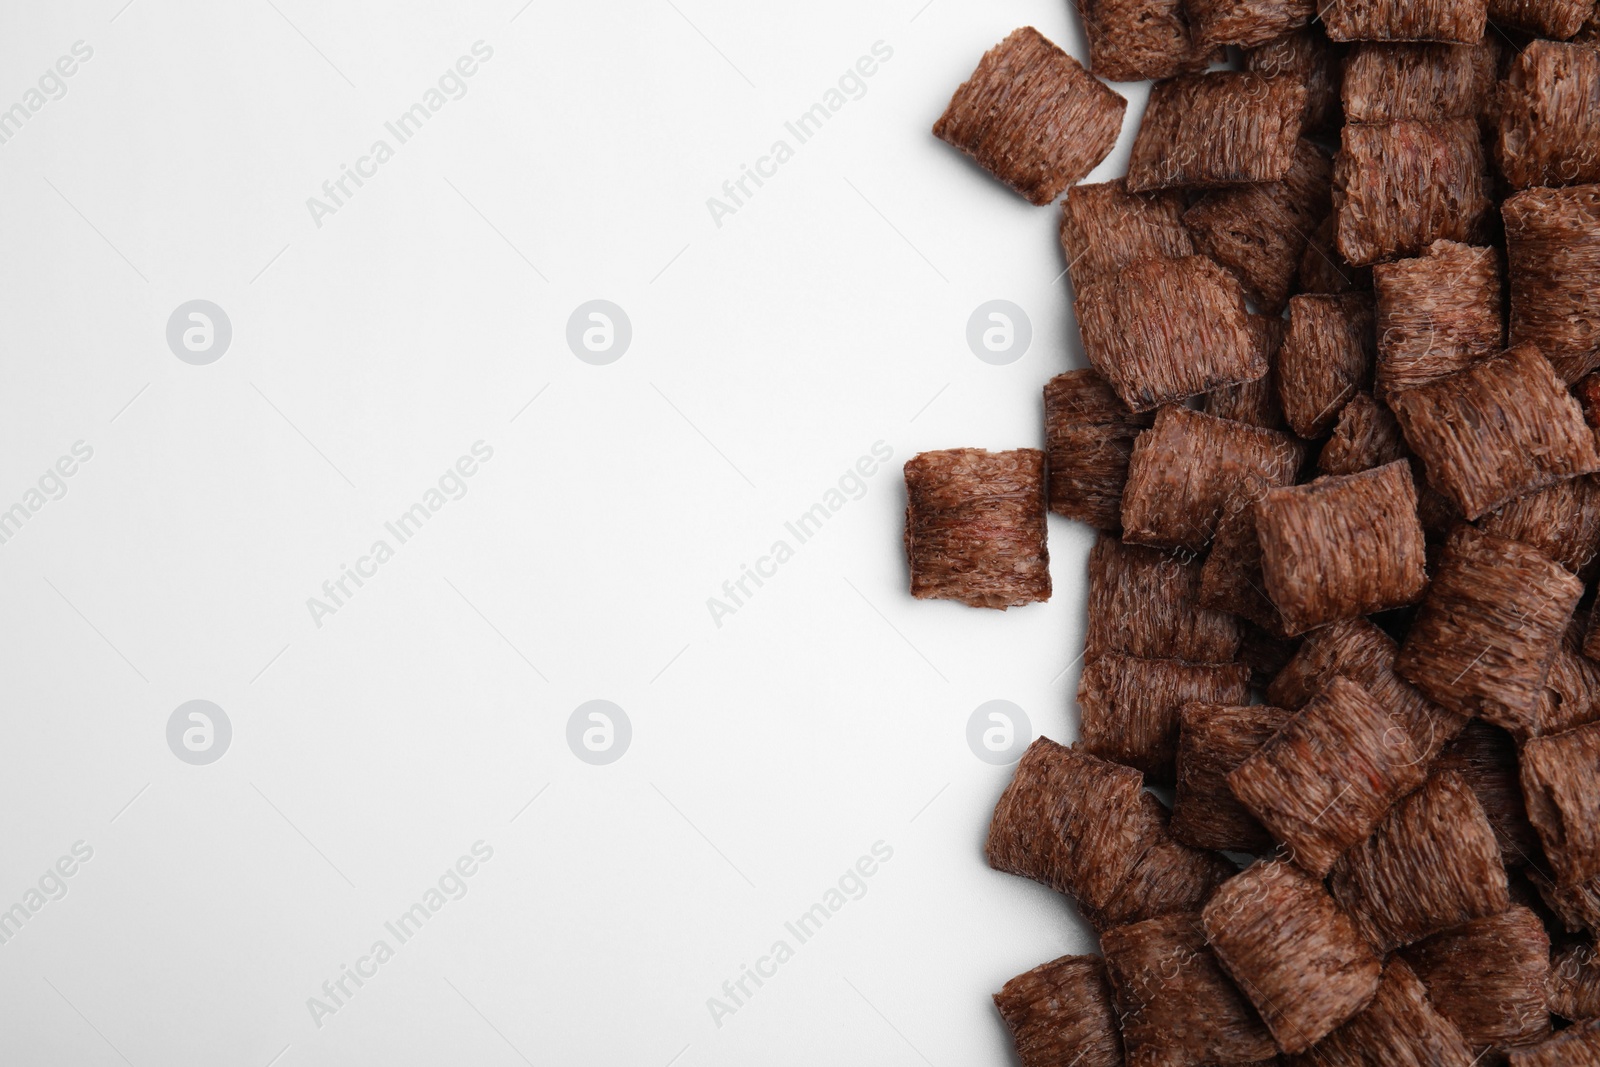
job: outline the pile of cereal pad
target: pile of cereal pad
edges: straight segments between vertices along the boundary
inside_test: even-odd
[[[1059,957],[1014,978],[994,997],[1025,1067],[1269,1064],[1394,1067],[1600,1066],[1600,612],[1592,611],[1600,517],[1600,13],[1590,0],[1332,0],[1319,12],[1306,0],[1080,0],[1089,46],[1088,68],[1028,27],[986,53],[933,131],[1035,205],[1061,201],[1060,232],[1088,365],[1044,385],[1044,449],[929,451],[905,464],[911,593],[998,609],[1048,599],[1047,510],[1094,526],[1076,742],[1034,741],[995,807],[985,852],[993,868],[1037,880],[1076,900],[1104,954]],[[1123,179],[1079,186],[1116,143],[1126,102],[1101,80],[1155,79]]]

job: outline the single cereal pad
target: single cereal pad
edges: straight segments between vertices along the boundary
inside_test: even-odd
[[[1518,497],[1563,479],[1600,470],[1595,435],[1584,422],[1581,408],[1535,346],[1525,343],[1452,374],[1399,392],[1388,399],[1411,449],[1424,461],[1428,482],[1455,501],[1470,521]]]
[[[1288,174],[1302,126],[1307,88],[1292,77],[1269,77],[1243,72],[1221,72],[1180,76],[1153,85],[1128,164],[1127,183],[1130,191],[1143,192],[1172,187],[1211,188],[1249,182],[1282,181]]]
[[[1062,203],[1059,236],[1075,293],[1082,293],[1090,284],[1114,278],[1123,268],[1141,259],[1152,257],[1178,258],[1194,254],[1193,242],[1182,220],[1184,205],[1181,193],[1171,191],[1148,194],[1128,193],[1124,178],[1101,183],[1077,185],[1069,189]]]
[[[1066,955],[1009,980],[992,998],[1011,1035],[1022,1067],[1055,1067],[1073,1061],[1081,1067],[1124,1067],[1123,1047],[1103,958],[1092,955]]]
[[[1516,190],[1534,186],[1567,186],[1600,181],[1600,50],[1590,45],[1536,39],[1514,57],[1504,79],[1496,157],[1507,183]]]
[[[1600,287],[1591,282],[1600,270],[1600,185],[1591,184],[1559,189],[1530,189],[1507,198],[1501,209],[1505,225],[1510,284],[1510,339],[1513,344],[1532,343],[1549,359],[1562,381],[1574,382],[1600,364]]]
[[[1382,966],[1347,915],[1340,910],[1321,883],[1287,861],[1260,862],[1222,885],[1202,911],[1202,922],[1210,945],[1222,966],[1256,1008],[1282,1051],[1292,1054],[1305,1051],[1364,1008],[1378,991]]]
[[[1422,758],[1402,724],[1367,690],[1347,677],[1336,676],[1272,738],[1227,776],[1236,797],[1280,840],[1292,848],[1294,863],[1318,877],[1325,876],[1342,853],[1368,836],[1394,802],[1421,783],[1425,775]]]
[[[1298,634],[1338,619],[1370,614],[1416,602],[1426,585],[1424,535],[1417,513],[1417,498],[1409,464],[1401,460],[1358,474],[1323,476],[1308,484],[1271,489],[1256,503],[1256,524],[1266,590],[1282,616],[1287,633]]]
[[[1141,412],[1223,386],[1259,379],[1269,369],[1260,344],[1250,326],[1244,295],[1238,281],[1224,268],[1203,255],[1174,258],[1152,257],[1134,262],[1111,278],[1091,284],[1077,294],[1076,308],[1086,355],[1131,410]]]
[[[1200,607],[1198,600],[1201,577],[1200,562],[1102,535],[1090,551],[1089,562],[1088,625],[1085,640],[1084,658],[1090,662],[1107,652],[1120,652],[1139,657],[1182,660],[1198,663],[1227,663],[1236,657],[1240,641],[1239,622],[1227,614]]]
[[[1459,1029],[1477,1058],[1489,1049],[1522,1046],[1541,1041],[1551,1032],[1546,993],[1550,974],[1550,942],[1539,916],[1526,907],[1516,906],[1496,914],[1477,918],[1406,949],[1404,956],[1421,979],[1436,1009]]]
[[[1341,129],[1341,149],[1335,160],[1333,204],[1338,215],[1337,248],[1346,261],[1359,266],[1397,257],[1418,255],[1434,240],[1445,239],[1470,243],[1480,236],[1491,205],[1485,157],[1476,121],[1469,118],[1428,122],[1405,120],[1379,124],[1348,124]]]
[[[1376,300],[1377,357],[1374,389],[1380,396],[1445,377],[1501,352],[1504,347],[1502,272],[1499,250],[1440,240],[1430,244],[1422,256],[1374,266],[1373,277]]]
[[[1049,599],[1051,593],[1044,500],[1044,452],[1032,449],[993,453],[978,449],[954,449],[919,454],[904,465],[907,494],[905,545],[910,566],[912,595],[920,599],[954,599],[975,607],[1005,608]]]
[[[1076,60],[1031,27],[1023,27],[985,54],[971,77],[958,88],[932,133],[975,159],[978,164],[1036,205],[1050,204],[1067,187],[1081,180],[1110,153],[1120,130],[1127,100],[1088,73]]]
[[[1561,886],[1574,886],[1600,876],[1600,723],[1593,723],[1554,736],[1532,738],[1523,745],[1521,756],[1521,780],[1529,817],[1541,840],[1545,854]]]
[[[1319,438],[1334,424],[1342,407],[1355,394],[1370,387],[1376,350],[1373,299],[1368,293],[1299,295],[1289,301],[1289,323],[1276,363],[1280,399],[1289,425],[1302,438]]]

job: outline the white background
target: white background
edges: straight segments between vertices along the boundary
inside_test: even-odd
[[[0,407],[0,508],[10,507],[79,439],[95,453],[0,551],[4,747],[0,908],[11,906],[80,839],[94,855],[0,952],[0,1063],[77,1065],[590,1064],[1009,1064],[1009,1042],[988,997],[1010,976],[1093,942],[1063,897],[986,867],[980,850],[991,808],[1011,771],[976,759],[964,736],[973,708],[996,697],[1022,705],[1036,733],[1072,738],[1088,532],[1051,518],[1055,599],[1002,614],[909,599],[901,548],[902,462],[925,448],[1040,446],[1042,382],[1081,362],[1052,209],[1031,207],[932,137],[928,129],[984,50],[1024,23],[1085,55],[1066,0],[830,0],[786,6],[695,0],[308,3],[304,0],[10,2],[0,20],[0,108],[17,101],[79,39],[94,55],[0,152],[5,339]],[[319,629],[306,603],[480,439],[495,452],[454,500]],[[481,39],[494,56],[339,212],[315,224],[305,203]],[[705,605],[880,440],[895,458],[738,612],[715,626]],[[335,1014],[316,1025],[306,1004],[479,839],[494,858]],[[894,858],[739,1011],[714,1025],[707,1004],[880,839]],[[705,205],[881,40],[894,54],[830,123],[719,228]],[[1008,367],[980,363],[964,340],[968,315],[994,297],[1015,301],[1032,317],[1033,347]],[[594,297],[616,301],[632,319],[632,347],[609,367],[581,363],[564,342],[568,315]],[[168,315],[195,297],[217,302],[233,322],[232,347],[208,367],[180,362],[164,340]],[[580,763],[564,740],[572,709],[600,697],[627,710],[633,745],[609,767]],[[225,708],[235,736],[221,761],[190,767],[166,746],[168,715],[197,697]],[[1090,180],[1119,175],[1139,114],[1132,106],[1119,150]]]

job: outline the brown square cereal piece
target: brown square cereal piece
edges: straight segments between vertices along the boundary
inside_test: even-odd
[[[1288,423],[1300,437],[1318,438],[1332,426],[1345,403],[1358,392],[1370,387],[1376,346],[1373,299],[1368,293],[1299,295],[1289,301],[1289,319],[1284,341],[1278,352],[1276,366],[1280,397]]]
[[[1132,414],[1097,372],[1087,369],[1066,372],[1050,380],[1044,387],[1045,428],[1048,475],[1048,509],[1101,530],[1118,531],[1121,527],[1121,500],[1133,444],[1139,433],[1153,423],[1153,413]]]
[[[1261,347],[1251,329],[1244,296],[1237,280],[1222,267],[1202,255],[1176,258],[1146,258],[1127,266],[1114,277],[1087,286],[1077,294],[1076,309],[1086,356],[1132,411],[1143,411],[1227,385],[1258,379],[1268,371]]]
[[[1371,266],[1354,266],[1345,260],[1337,248],[1338,214],[1334,213],[1328,216],[1309,237],[1297,277],[1298,288],[1304,293],[1328,293],[1367,292],[1373,288]]]
[[[1183,0],[1076,0],[1088,42],[1089,67],[1094,74],[1110,81],[1137,81],[1163,78],[1204,70],[1216,51],[1202,47],[1194,38]]]
[[[1293,165],[1284,181],[1259,183],[1207,193],[1183,214],[1183,221],[1192,233],[1196,248],[1233,272],[1264,315],[1276,316],[1283,310],[1307,244],[1308,234],[1328,212],[1331,202],[1332,160],[1326,150],[1303,137],[1296,146]]]
[[[992,868],[1032,879],[1077,899],[1085,907],[1102,907],[1109,903],[1145,852],[1160,839],[1160,829],[1144,807],[1142,777],[1136,770],[1107,762],[1041,737],[1026,750],[994,811],[985,848]]]
[[[1011,1035],[1022,1067],[1055,1067],[1073,1061],[1081,1067],[1124,1067],[1123,1048],[1104,962],[1098,955],[1063,956],[1007,981],[993,999]]]
[[[1031,27],[1023,27],[985,54],[970,79],[959,87],[933,129],[934,135],[974,158],[978,164],[1037,206],[1050,203],[1068,186],[1081,180],[1110,153],[1121,127],[1127,100],[1085,71],[1077,61]]]
[[[1431,700],[1461,715],[1478,715],[1523,737],[1536,728],[1539,701],[1550,663],[1583,588],[1574,576],[1529,546],[1462,527],[1448,541],[1400,653],[1396,668]]]
[[[1138,657],[1185,660],[1198,663],[1227,663],[1236,657],[1240,641],[1239,622],[1225,613],[1202,608],[1198,602],[1202,566],[1197,560],[1165,553],[1149,547],[1123,543],[1113,537],[1100,536],[1089,554],[1088,628],[1085,639],[1084,659],[1091,661],[1108,652],[1119,652]]]
[[[1476,1064],[1462,1035],[1431,1003],[1423,985],[1404,961],[1395,958],[1386,965],[1378,991],[1366,1008],[1303,1055],[1287,1058],[1289,1067],[1472,1067]]]
[[[1595,10],[1595,5],[1588,0],[1488,0],[1488,16],[1495,24],[1523,30],[1540,37],[1561,40],[1573,38],[1584,26]]]
[[[1287,634],[1298,634],[1336,620],[1374,613],[1415,602],[1426,585],[1424,535],[1416,511],[1417,500],[1408,463],[1397,460],[1382,467],[1352,475],[1324,476],[1304,485],[1269,490],[1256,504],[1256,523],[1267,593],[1281,614]]]
[[[1127,178],[1129,190],[1141,192],[1174,187],[1212,188],[1242,183],[1284,180],[1290,169],[1305,107],[1306,88],[1291,77],[1269,78],[1240,71],[1182,76],[1154,84],[1131,152]]]
[[[1365,42],[1355,46],[1346,60],[1342,88],[1344,113],[1349,123],[1384,123],[1405,119],[1432,121],[1457,118],[1478,118],[1489,111],[1497,78],[1496,49],[1490,39],[1473,44]]]
[[[1237,615],[1280,637],[1287,636],[1282,618],[1267,594],[1262,568],[1254,504],[1271,486],[1259,475],[1249,474],[1240,479],[1217,526],[1210,550],[1203,565],[1199,600],[1203,606]]]
[[[1508,1067],[1600,1067],[1600,1019],[1594,1019],[1563,1030],[1537,1045],[1510,1050],[1508,1054]]]
[[[1469,720],[1430,702],[1394,670],[1399,647],[1393,638],[1364,617],[1340,620],[1311,632],[1268,688],[1267,699],[1288,709],[1300,709],[1336,676],[1348,677],[1363,686],[1388,710],[1409,737],[1424,766],[1469,724]]]
[[[1370,837],[1345,853],[1333,867],[1329,889],[1380,955],[1469,921],[1502,912],[1510,905],[1506,876],[1495,835],[1479,802],[1467,784],[1454,774],[1434,774],[1421,788],[1399,801]]]
[[[1352,264],[1363,265],[1398,256],[1415,256],[1437,239],[1471,242],[1481,234],[1487,214],[1492,207],[1484,154],[1477,123],[1469,118],[1429,122],[1402,120],[1385,124],[1347,125],[1341,130],[1341,149],[1335,160],[1334,208],[1338,214],[1337,246],[1341,255]]]
[[[1592,940],[1570,943],[1554,952],[1550,960],[1550,990],[1549,1007],[1552,1012],[1570,1021],[1578,1021],[1600,1017],[1600,955]]]
[[[1277,1053],[1272,1037],[1251,1005],[1221,968],[1207,943],[1198,912],[1165,915],[1105,932],[1102,945],[1130,1063],[1239,1064],[1269,1061]]]
[[[1501,258],[1498,249],[1442,240],[1431,243],[1422,256],[1377,265],[1372,269],[1376,300],[1377,359],[1374,391],[1382,395],[1447,376],[1504,350],[1504,338]]]
[[[1155,782],[1173,781],[1179,725],[1179,709],[1188,702],[1241,703],[1248,698],[1249,669],[1241,664],[1194,664],[1172,659],[1144,659],[1111,652],[1085,663],[1076,697],[1081,711],[1080,746],[1091,755],[1139,769]]]
[[[1196,847],[1252,853],[1268,852],[1275,844],[1270,834],[1233,795],[1225,777],[1285,725],[1295,712],[1266,705],[1233,705],[1191,702],[1180,710],[1181,729],[1177,756],[1175,801],[1170,829],[1175,839]]]
[[[1184,204],[1181,192],[1169,191],[1147,194],[1127,193],[1124,178],[1106,182],[1073,186],[1063,200],[1059,235],[1075,294],[1096,282],[1112,279],[1124,268],[1138,260],[1151,257],[1177,258],[1194,254],[1192,240],[1182,221]]]
[[[1482,1057],[1488,1049],[1525,1046],[1543,1040],[1551,1031],[1547,1001],[1550,972],[1550,943],[1540,917],[1526,907],[1516,906],[1496,914],[1480,917],[1408,948],[1404,956],[1427,989],[1435,1008],[1458,1028],[1476,1057]]]
[[[1190,0],[1186,7],[1193,25],[1194,38],[1203,47],[1216,47],[1230,44],[1244,48],[1266,44],[1307,25],[1315,11],[1313,0]]]
[[[1600,271],[1600,184],[1559,189],[1531,189],[1508,198],[1502,206],[1510,271],[1510,337],[1512,343],[1535,343],[1564,381],[1573,382],[1600,364],[1600,288],[1592,280]]]
[[[1325,474],[1352,474],[1409,457],[1398,423],[1389,408],[1365,392],[1355,394],[1341,409],[1336,423],[1318,458],[1318,470]]]
[[[1238,423],[1170,405],[1158,412],[1154,425],[1136,440],[1122,505],[1126,540],[1176,549],[1202,550],[1253,474],[1271,485],[1291,485],[1303,459],[1303,447],[1288,434]]]
[[[1219,853],[1191,847],[1178,841],[1168,832],[1169,814],[1159,800],[1147,791],[1142,798],[1145,815],[1154,828],[1151,832],[1153,843],[1135,864],[1129,875],[1103,908],[1083,908],[1085,918],[1094,929],[1101,932],[1123,925],[1173,913],[1198,910],[1225,880],[1237,873],[1237,867]]]
[[[1331,44],[1317,22],[1258,46],[1244,49],[1244,70],[1266,76],[1290,76],[1306,88],[1307,94],[1302,129],[1309,134],[1338,125],[1341,120],[1340,87],[1342,76],[1342,47]]]
[[[1487,9],[1485,0],[1331,0],[1320,12],[1330,38],[1343,41],[1429,41],[1474,44],[1482,40],[1486,26]]]
[[[1524,343],[1446,377],[1427,382],[1391,396],[1389,400],[1410,447],[1425,464],[1428,481],[1455,502],[1471,521],[1515,498],[1566,478],[1593,472],[1600,467],[1595,435],[1584,422],[1581,408],[1535,346]]]
[[[1282,430],[1286,425],[1278,397],[1275,374],[1270,370],[1256,381],[1221,387],[1206,394],[1202,410],[1211,415],[1269,429]],[[1283,339],[1284,321],[1280,318],[1252,314],[1249,318],[1250,329],[1270,366]]]
[[[1561,886],[1574,886],[1600,876],[1600,723],[1594,723],[1559,734],[1531,739],[1523,745],[1521,756],[1521,778],[1529,817],[1543,844],[1546,856]]]
[[[976,607],[1005,608],[1049,599],[1051,593],[1044,500],[1044,454],[1035,448],[996,453],[978,449],[953,449],[919,454],[904,465],[907,493],[905,544],[910,565],[912,595],[920,599],[953,599]]]
[[[1291,847],[1295,863],[1319,877],[1326,875],[1339,855],[1368,836],[1393,802],[1420,784],[1425,776],[1422,761],[1403,726],[1367,689],[1342,676],[1333,678],[1283,729],[1227,776],[1231,787],[1240,801],[1279,839]]]
[[[1533,186],[1565,186],[1600,181],[1600,51],[1589,45],[1535,39],[1512,60],[1504,82],[1497,145],[1497,161],[1508,184],[1517,190]]]
[[[1575,574],[1582,572],[1600,549],[1600,487],[1594,475],[1566,479],[1516,498],[1478,521],[1478,527],[1486,532],[1530,545]]]
[[[1202,911],[1202,923],[1217,960],[1258,1010],[1281,1050],[1291,1054],[1305,1051],[1370,1003],[1380,983],[1381,965],[1348,916],[1341,911],[1321,883],[1286,861],[1258,863],[1222,885]]]
[[[1436,772],[1456,774],[1473,790],[1496,836],[1503,864],[1509,869],[1522,867],[1540,853],[1540,844],[1528,818],[1520,782],[1517,745],[1508,732],[1481,719],[1472,719],[1454,740],[1444,747],[1434,765]]]

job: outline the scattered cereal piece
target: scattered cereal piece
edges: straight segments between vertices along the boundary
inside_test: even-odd
[[[1406,119],[1425,121],[1481,117],[1488,112],[1495,89],[1497,56],[1492,37],[1473,44],[1367,42],[1355,45],[1346,60],[1341,92],[1346,121],[1353,123],[1383,123]]]
[[[1012,779],[996,805],[986,842],[986,856],[994,869],[1031,878],[1077,899],[1088,908],[1108,905],[1145,851],[1159,839],[1159,824],[1153,824],[1143,802],[1142,776],[1135,770],[1108,762],[1041,737],[1032,743],[1019,762]]]
[[[1574,886],[1600,876],[1600,723],[1593,723],[1561,734],[1531,739],[1524,744],[1521,755],[1521,778],[1529,817],[1544,846],[1545,854],[1561,886]]]
[[[1249,426],[1171,405],[1158,413],[1153,426],[1135,441],[1123,503],[1124,538],[1132,542],[1199,551],[1209,542],[1222,518],[1233,508],[1249,503],[1238,495],[1252,473],[1271,485],[1291,485],[1303,459],[1303,447],[1288,434]]]
[[[1541,920],[1529,908],[1518,906],[1492,915],[1482,916],[1414,945],[1403,954],[1422,981],[1438,1011],[1456,1025],[1477,1057],[1491,1049],[1529,1045],[1544,1039],[1551,1033],[1546,991],[1550,975],[1550,943]]]
[[[1202,924],[1216,957],[1259,1012],[1281,1050],[1291,1054],[1305,1051],[1364,1008],[1378,991],[1382,966],[1347,915],[1340,910],[1321,883],[1286,861],[1260,862],[1222,885],[1202,911]]]
[[[1445,377],[1504,350],[1501,254],[1495,248],[1478,248],[1443,240],[1431,243],[1422,256],[1374,266],[1373,277],[1376,299],[1377,358],[1375,388],[1379,396]]]
[[[1148,258],[1135,262],[1110,279],[1099,281],[1078,292],[1076,307],[1086,355],[1131,410],[1139,412],[1227,385],[1258,379],[1268,371],[1260,343],[1250,327],[1244,296],[1238,281],[1221,266],[1203,255],[1174,258]]]
[[[1566,186],[1600,181],[1600,50],[1588,45],[1536,39],[1513,58],[1505,79],[1496,154],[1502,172],[1512,188],[1521,189],[1533,186]]]
[[[1446,544],[1429,588],[1402,647],[1396,668],[1431,700],[1461,715],[1478,715],[1523,737],[1536,728],[1539,698],[1552,660],[1583,587],[1573,575],[1529,546],[1461,526]]]
[[[1270,78],[1243,72],[1221,72],[1183,76],[1156,83],[1152,88],[1128,165],[1128,189],[1138,192],[1175,187],[1215,188],[1244,182],[1284,181],[1291,167],[1305,109],[1306,87],[1292,77]]]
[[[1600,270],[1600,184],[1559,189],[1531,189],[1508,198],[1502,206],[1510,271],[1510,337],[1513,344],[1536,344],[1564,381],[1573,382],[1600,365],[1600,287],[1591,282]]]
[[[1071,1062],[1083,1067],[1124,1067],[1123,1047],[1104,963],[1098,955],[1063,956],[1011,979],[992,997],[1010,1032],[1022,1067],[1054,1067]]]
[[[1076,60],[1031,27],[1023,27],[985,54],[970,79],[959,87],[933,129],[934,135],[973,157],[979,165],[1036,205],[1050,204],[1067,187],[1081,180],[1110,153],[1120,130],[1127,100],[1088,73]]]
[[[1484,0],[1333,0],[1320,11],[1329,35],[1333,40],[1352,41],[1429,41],[1474,44],[1482,40],[1486,26],[1487,7]]]
[[[1329,888],[1380,956],[1476,918],[1499,914],[1511,905],[1498,843],[1482,807],[1465,781],[1450,773],[1435,774],[1424,785],[1395,805],[1370,837],[1341,856],[1331,872]]]
[[[1424,461],[1428,482],[1453,499],[1469,519],[1476,519],[1517,497],[1567,478],[1595,471],[1600,465],[1594,433],[1584,423],[1581,408],[1534,345],[1524,343],[1451,375],[1396,393],[1388,399],[1411,449]]]
[[[1341,854],[1370,835],[1392,803],[1420,784],[1426,775],[1423,760],[1403,726],[1368,690],[1344,676],[1331,679],[1278,733],[1227,776],[1236,797],[1277,837],[1292,849],[1294,862],[1319,877],[1326,875]]]
[[[1433,240],[1444,239],[1470,243],[1480,236],[1492,206],[1486,164],[1477,123],[1469,118],[1430,122],[1402,120],[1391,123],[1343,126],[1334,175],[1334,206],[1338,215],[1337,248],[1349,263],[1363,265],[1394,257],[1419,255]]]
[[[1331,435],[1323,447],[1318,460],[1318,469],[1324,474],[1351,474],[1381,466],[1408,456],[1402,433],[1391,411],[1369,393],[1356,393],[1341,409]]]
[[[978,607],[1004,608],[1048,599],[1051,593],[1044,500],[1044,453],[1034,449],[995,453],[977,449],[954,449],[919,454],[904,465],[907,493],[905,544],[910,566],[912,596],[919,598],[953,599]]]
[[[1079,0],[1078,5],[1089,47],[1089,67],[1094,74],[1111,81],[1134,81],[1165,78],[1204,70],[1217,50],[1202,45],[1194,36],[1182,0]]]
[[[1365,615],[1416,602],[1426,585],[1424,536],[1417,514],[1417,499],[1409,464],[1401,460],[1358,474],[1324,476],[1304,485],[1271,489],[1256,503],[1256,526],[1267,593],[1283,618],[1286,632],[1298,634],[1339,619]]]

